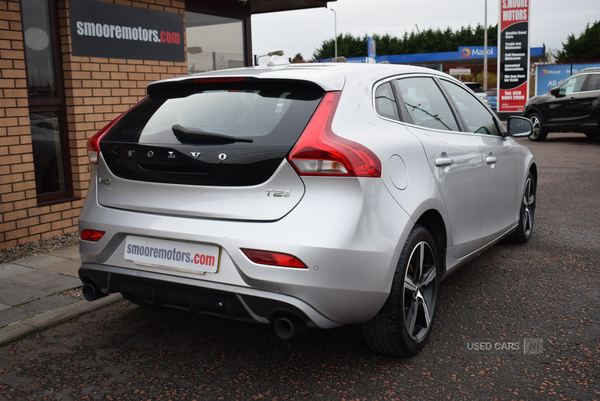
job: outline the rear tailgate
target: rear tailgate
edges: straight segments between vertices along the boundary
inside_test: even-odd
[[[323,89],[312,83],[303,81],[242,78],[238,80],[192,79],[159,86],[142,102],[117,122],[101,140],[100,147],[102,156],[97,169],[98,202],[103,206],[161,214],[240,220],[275,220],[281,218],[296,206],[304,194],[304,186],[300,178],[286,160],[287,155],[298,139],[324,94]]]

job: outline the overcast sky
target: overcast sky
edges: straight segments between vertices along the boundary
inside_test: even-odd
[[[431,28],[444,30],[448,27],[455,30],[463,26],[484,24],[485,0],[411,0],[340,0],[329,3],[329,8],[334,9],[337,15],[337,35],[348,33],[357,36],[380,34],[401,37],[406,33],[416,32],[417,28],[422,31]],[[288,58],[301,53],[305,60],[312,59],[316,48],[320,48],[324,40],[334,39],[335,33],[335,12],[322,8],[305,10],[290,11],[256,15],[252,17],[252,41],[254,54],[260,55],[277,50],[283,50]],[[573,33],[577,38],[585,28],[587,23],[593,24],[596,20],[600,20],[600,0],[530,0],[530,47],[541,47],[544,43],[547,48],[560,50],[568,35]],[[499,0],[488,0],[487,15],[488,26],[498,24]],[[496,43],[487,43],[494,47]]]

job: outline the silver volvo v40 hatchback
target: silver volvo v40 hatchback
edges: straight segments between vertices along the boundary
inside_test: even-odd
[[[531,237],[536,201],[537,166],[533,154],[511,137],[530,135],[531,122],[516,116],[506,126],[466,87],[450,76],[429,69],[393,65],[337,64],[271,65],[219,71],[151,83],[147,97],[88,141],[93,178],[80,219],[82,265],[79,272],[88,301],[117,291],[136,304],[170,306],[231,318],[273,324],[279,337],[290,338],[306,327],[329,328],[347,324],[362,324],[365,341],[376,351],[403,356],[414,355],[423,348],[432,330],[440,281],[452,271],[505,237],[522,244]]]

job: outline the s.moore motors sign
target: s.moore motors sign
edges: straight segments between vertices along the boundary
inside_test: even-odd
[[[185,61],[183,18],[180,14],[87,0],[69,0],[69,7],[72,50],[74,56],[148,60],[181,62]]]
[[[530,5],[528,0],[501,0],[499,4],[500,8],[499,12],[498,59],[498,98],[497,112],[519,113],[523,111],[529,92],[529,69],[530,65],[529,32]]]

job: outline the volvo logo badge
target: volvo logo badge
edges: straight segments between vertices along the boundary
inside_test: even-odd
[[[227,159],[227,155],[223,153],[222,153],[218,155],[219,160],[223,161]]]
[[[154,153],[151,149],[150,151],[147,152],[147,157],[149,158],[153,157]]]
[[[201,154],[201,152],[191,152],[191,156],[196,160],[198,159]]]

